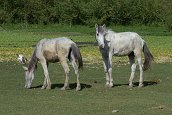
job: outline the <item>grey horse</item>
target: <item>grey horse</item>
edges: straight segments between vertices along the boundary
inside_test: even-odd
[[[23,66],[23,67],[25,71],[25,88],[31,88],[32,81],[34,78],[34,72],[37,66],[38,61],[40,62],[43,68],[44,72],[44,82],[42,88],[43,89],[51,89],[51,82],[49,77],[48,68],[48,63],[51,62],[51,63],[60,62],[64,69],[66,77],[64,85],[61,89],[64,90],[69,86],[68,79],[69,81],[69,74],[70,70],[68,64],[67,65],[67,60],[69,60],[75,71],[75,73],[77,77],[77,85],[76,89],[77,91],[81,89],[79,78],[79,69],[83,67],[83,63],[81,54],[80,53],[79,49],[76,44],[71,39],[63,37],[64,38],[47,39],[43,39],[38,42],[30,60],[28,64],[28,66]]]
[[[129,87],[133,87],[133,81],[136,68],[135,58],[135,56],[138,62],[140,73],[139,87],[142,87],[144,79],[143,78],[143,71],[146,70],[150,67],[153,60],[153,56],[149,50],[145,42],[137,33],[133,32],[125,32],[117,33],[109,29],[107,29],[105,25],[96,25],[98,24],[95,25],[96,31],[96,39],[98,43],[99,49],[102,55],[104,68],[105,73],[106,77],[106,86],[111,87],[113,87],[112,68],[112,57],[115,56],[128,56],[130,61],[131,67],[131,73],[129,81]],[[142,63],[142,57],[141,59],[142,54],[142,50],[144,54],[144,63]]]

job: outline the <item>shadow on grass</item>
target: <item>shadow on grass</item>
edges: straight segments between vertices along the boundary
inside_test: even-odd
[[[145,81],[143,82],[144,86],[145,87],[158,84],[158,82],[154,81]],[[134,85],[135,86],[139,86],[139,82],[135,82]]]
[[[145,81],[143,82],[144,86],[145,87],[158,84],[160,82],[152,81]],[[115,84],[114,87],[118,86],[116,87],[120,86],[123,86],[124,85],[128,86],[130,84]],[[133,83],[134,87],[139,86],[139,82],[135,82]]]
[[[159,83],[160,82],[152,81],[145,81],[143,82],[144,86],[145,87],[155,85]],[[60,88],[61,88],[65,85],[63,84],[52,84],[51,87],[51,89]],[[71,83],[70,85],[69,83],[69,88],[66,89],[68,90],[76,89],[77,84],[75,83]],[[81,83],[81,90],[86,89],[84,88],[89,88],[93,87],[90,85]],[[114,86],[112,87],[125,86],[123,85],[127,86],[130,84],[114,84]],[[139,86],[139,82],[135,82],[133,83],[134,87],[135,87]],[[34,88],[40,88],[43,86],[41,85],[37,85],[39,86],[31,87],[31,89]]]
[[[51,87],[51,89],[60,88],[61,88],[65,85],[63,84],[52,84]],[[75,83],[71,83],[70,85],[69,83],[69,88],[66,88],[68,89],[66,90],[71,89],[69,90],[76,89],[77,84]],[[93,86],[90,85],[81,83],[80,86],[81,84],[81,90],[85,89],[86,88],[91,88]],[[31,87],[32,88],[41,88],[43,86],[41,85],[37,85],[39,86]]]

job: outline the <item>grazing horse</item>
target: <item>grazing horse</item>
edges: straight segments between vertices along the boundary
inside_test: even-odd
[[[67,63],[67,58],[70,61],[75,71],[75,73],[77,77],[77,85],[76,89],[77,91],[81,89],[79,78],[79,69],[83,67],[83,64],[82,57],[78,48],[76,44],[70,39],[63,37],[64,38],[47,39],[43,39],[38,42],[32,56],[30,61],[29,62],[27,67],[25,66],[23,66],[23,67],[25,71],[25,88],[30,88],[34,77],[34,72],[37,66],[37,64],[38,60],[41,64],[43,68],[44,72],[44,82],[42,88],[43,89],[51,89],[51,82],[49,77],[48,68],[48,63],[51,62],[51,63],[60,62],[65,72],[66,77],[64,85],[61,89],[64,90],[69,86],[68,79],[69,81],[69,71],[70,71],[69,67]]]
[[[125,32],[117,33],[111,30],[107,29],[105,25],[101,26],[102,25],[95,25],[96,31],[96,39],[98,43],[99,49],[102,55],[104,68],[105,73],[106,77],[106,86],[111,87],[113,87],[112,68],[112,56],[128,56],[131,66],[131,73],[129,81],[129,87],[133,87],[133,81],[136,68],[135,58],[135,56],[138,62],[140,72],[139,87],[142,87],[144,79],[143,78],[143,71],[148,69],[150,67],[152,60],[153,62],[153,57],[148,48],[145,42],[137,33],[131,32]],[[144,63],[142,63],[142,57],[141,59],[142,54],[142,50],[144,54]]]

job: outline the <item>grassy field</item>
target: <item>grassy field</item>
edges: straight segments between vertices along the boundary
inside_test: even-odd
[[[34,47],[39,40],[45,38],[54,38],[61,37],[66,36],[64,37],[69,37],[74,40],[72,41],[79,42],[95,42],[95,32],[94,27],[75,26],[71,28],[67,26],[56,25],[48,26],[37,26],[35,25],[24,27],[20,25],[17,25],[13,26],[9,26],[1,27],[0,30],[0,61],[16,61],[16,54],[21,53],[27,56],[28,57],[30,57],[32,53]],[[123,31],[134,31],[140,34],[144,38],[148,45],[155,58],[155,61],[159,63],[160,62],[171,62],[172,60],[172,49],[171,45],[172,41],[172,33],[165,30],[165,28],[161,27],[131,26],[126,27],[122,26],[113,26],[112,29],[118,32]],[[90,45],[89,47],[85,46],[81,47],[80,49],[84,59],[84,62],[93,62],[98,63],[101,61],[101,57],[98,50],[97,46]],[[114,58],[114,62],[120,61],[121,62],[126,62],[127,58]]]
[[[171,85],[172,77],[172,70],[171,72],[172,64],[171,63],[165,64],[154,64],[151,70],[145,72],[145,88],[138,88],[138,70],[135,79],[135,87],[131,89],[127,88],[130,70],[128,64],[120,66],[114,66],[113,73],[114,80],[116,85],[112,88],[105,88],[105,82],[102,65],[85,65],[84,70],[80,72],[81,74],[80,80],[81,82],[82,90],[77,92],[75,90],[76,85],[75,82],[76,78],[72,70],[71,72],[70,83],[70,89],[65,91],[61,91],[60,89],[63,85],[64,79],[64,74],[62,68],[59,64],[52,64],[49,66],[50,76],[52,83],[52,90],[41,90],[41,86],[43,82],[43,74],[42,69],[39,64],[37,72],[36,70],[36,75],[32,85],[33,89],[24,89],[24,75],[22,67],[18,64],[14,62],[2,62],[0,71],[1,75],[0,92],[1,101],[0,106],[0,114],[3,115],[11,114],[22,115],[33,115],[37,114],[44,115],[105,115],[111,115],[113,110],[117,110],[120,112],[112,114],[125,115],[172,115],[172,83]]]
[[[130,68],[128,64],[128,60],[126,57],[120,58],[113,58],[113,75],[116,86],[112,88],[105,88],[105,80],[101,62],[102,60],[97,46],[91,45],[79,45],[84,62],[84,70],[82,71],[80,80],[82,84],[82,90],[78,92],[74,91],[76,86],[75,81],[76,78],[73,71],[71,71],[70,84],[70,89],[66,91],[62,91],[59,89],[63,86],[64,80],[64,74],[61,65],[57,64],[50,64],[49,69],[50,76],[52,83],[52,90],[41,90],[41,86],[43,82],[43,70],[39,63],[35,78],[32,85],[33,89],[24,89],[24,72],[21,66],[16,59],[16,54],[20,53],[25,55],[29,58],[37,41],[43,38],[53,38],[65,36],[71,38],[76,42],[95,42],[95,36],[94,27],[75,26],[71,28],[67,26],[57,25],[46,26],[34,25],[9,25],[0,27],[0,71],[1,75],[0,86],[0,115],[6,115],[10,114],[21,115],[29,115],[33,114],[48,115],[105,115],[113,114],[126,115],[172,115],[172,87],[171,83],[172,79],[172,70],[171,72],[172,64],[172,49],[171,45],[172,41],[172,33],[168,32],[162,27],[131,26],[126,27],[122,26],[117,26],[109,27],[118,32],[123,31],[134,31],[139,33],[145,40],[155,58],[155,61],[151,69],[145,72],[145,87],[141,88],[135,87],[131,89],[128,88],[128,81],[130,73]],[[135,84],[137,87],[139,78],[138,75],[139,71],[137,70]],[[113,110],[120,110],[116,113],[112,113]]]

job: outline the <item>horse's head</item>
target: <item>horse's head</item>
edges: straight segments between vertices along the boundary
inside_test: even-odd
[[[23,68],[25,72],[25,88],[30,88],[32,83],[32,81],[34,78],[34,71],[33,73],[34,70],[33,69],[29,70],[28,67],[25,66],[29,63],[26,62],[28,62],[26,57],[25,56],[21,54],[17,54],[17,59],[19,62],[20,63],[23,65]]]
[[[34,74],[33,70],[29,70],[28,67],[23,66],[23,68],[25,71],[25,88],[31,88],[32,81],[34,78]]]
[[[22,64],[26,64],[27,62],[27,58],[25,56],[21,54],[17,54],[17,60]]]
[[[98,24],[95,25],[96,31],[96,39],[98,43],[98,46],[102,48],[104,48],[105,44],[104,42],[104,38],[106,34],[107,28],[106,30],[106,25],[105,24],[101,26],[102,25],[96,25]]]

